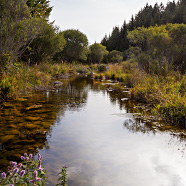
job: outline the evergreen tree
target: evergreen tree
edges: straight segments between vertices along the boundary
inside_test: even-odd
[[[116,50],[120,51],[124,51],[128,49],[128,44],[127,33],[128,31],[132,31],[136,28],[141,27],[149,28],[147,27],[158,25],[170,23],[182,23],[186,24],[186,0],[181,0],[176,3],[174,2],[176,1],[170,2],[169,1],[165,7],[161,2],[159,6],[157,3],[153,6],[146,4],[146,6],[139,11],[134,17],[133,14],[128,24],[127,25],[125,21],[123,26],[119,30],[119,27],[114,27],[112,32],[110,36],[108,37],[103,38],[102,42],[101,43],[105,46],[106,46],[108,51]]]
[[[129,31],[135,30],[134,29],[135,26],[133,14],[129,23],[129,27],[128,25]]]
[[[128,28],[125,20],[124,23],[122,27],[121,26],[120,35],[120,40],[119,51],[124,51],[128,49],[129,48],[129,44],[127,36],[128,34]]]
[[[119,27],[114,27],[111,35],[108,40],[107,49],[109,51],[115,50],[113,49],[119,50],[119,46],[120,32]]]
[[[107,47],[108,43],[108,38],[106,34],[105,36],[102,40],[101,43],[102,45]]]

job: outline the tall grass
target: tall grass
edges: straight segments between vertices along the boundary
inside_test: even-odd
[[[81,70],[82,71],[87,71],[88,66],[84,67],[81,65],[75,65],[75,66],[71,64],[55,64],[45,63],[35,66],[29,66],[25,64],[21,63],[16,63],[12,64],[12,63],[3,67],[0,72],[0,99],[2,100],[6,100],[6,99],[18,97],[29,92],[31,92],[35,86],[41,86],[39,85],[45,86],[50,84],[52,77],[56,79],[60,77],[63,77],[63,75],[68,74],[66,76],[75,74],[77,69]]]
[[[105,76],[112,79],[114,76],[114,79],[124,82],[127,86],[131,87],[131,94],[132,98],[139,102],[143,103],[148,104],[151,109],[152,114],[159,116],[163,118],[168,122],[174,125],[180,125],[184,127],[186,126],[186,93],[185,95],[186,89],[186,75],[181,75],[179,72],[171,71],[165,76],[160,75],[148,74],[142,70],[139,69],[137,64],[128,61],[115,65],[109,65],[109,70],[105,72]]]

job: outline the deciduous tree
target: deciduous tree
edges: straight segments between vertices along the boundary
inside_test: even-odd
[[[43,29],[42,24],[42,20],[38,18],[31,17],[30,14],[29,10],[26,4],[26,0],[15,0],[17,1],[9,0],[4,0],[0,1],[1,14],[0,19],[1,26],[0,28],[2,28],[0,32],[1,37],[1,53],[9,54],[10,55],[12,60],[13,60],[20,56],[26,50],[29,45],[37,36]]]
[[[87,36],[78,30],[72,29],[68,29],[70,30],[63,31],[64,37],[66,41],[66,44],[63,51],[62,52],[63,59],[69,62],[76,61],[76,60],[81,61],[85,61],[87,59],[88,51],[88,41]]]
[[[109,52],[105,49],[107,48],[101,44],[97,43],[92,44],[89,48],[90,50],[89,58],[88,56],[88,58],[91,63],[101,63],[105,55],[106,56],[107,56]]]

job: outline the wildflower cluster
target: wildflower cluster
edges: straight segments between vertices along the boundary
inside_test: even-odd
[[[44,184],[46,181],[46,172],[42,166],[41,162],[42,158],[40,154],[38,154],[38,160],[33,160],[33,155],[31,154],[27,155],[27,153],[25,153],[24,156],[21,156],[21,160],[24,162],[18,164],[17,162],[10,162],[10,166],[8,167],[8,171],[6,174],[5,172],[1,173],[0,184],[1,185],[17,186],[20,185],[44,185]]]

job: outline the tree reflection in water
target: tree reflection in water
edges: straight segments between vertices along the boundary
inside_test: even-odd
[[[115,84],[110,82],[106,83],[95,81],[89,78],[79,76],[74,79],[64,81],[62,87],[56,90],[45,92],[37,92],[34,96],[4,104],[0,109],[0,118],[1,116],[0,125],[0,171],[5,170],[10,160],[18,161],[23,153],[28,153],[37,154],[40,149],[49,149],[48,140],[51,136],[53,127],[57,124],[61,117],[65,115],[66,110],[76,111],[86,105],[89,88],[94,92],[102,91],[104,94],[109,96],[111,103],[115,105],[117,104],[120,110],[126,110],[126,113],[134,113],[135,103],[129,99],[129,100],[122,98],[131,98],[124,85],[122,89],[113,89],[113,91],[107,91],[108,88],[112,88]],[[146,122],[139,117],[137,118],[132,116],[132,114],[128,117],[124,116],[125,120],[123,124],[124,128],[133,133],[141,133],[146,134],[151,133],[155,134],[161,131],[150,122]],[[178,138],[182,141],[185,140],[185,134],[181,135],[171,131],[172,138]],[[173,143],[173,139],[169,144]]]
[[[86,102],[87,96],[87,78],[79,77],[74,80],[65,81],[63,86],[59,89],[51,91],[45,92],[39,92],[35,94],[31,97],[26,97],[13,102],[5,103],[0,109],[0,118],[1,116],[0,125],[0,171],[6,170],[6,168],[10,160],[19,161],[22,154],[27,153],[37,154],[38,150],[45,148],[46,149],[50,148],[48,144],[48,138],[50,138],[53,126],[57,123],[59,117],[63,116],[67,109],[76,110],[84,106]]]

